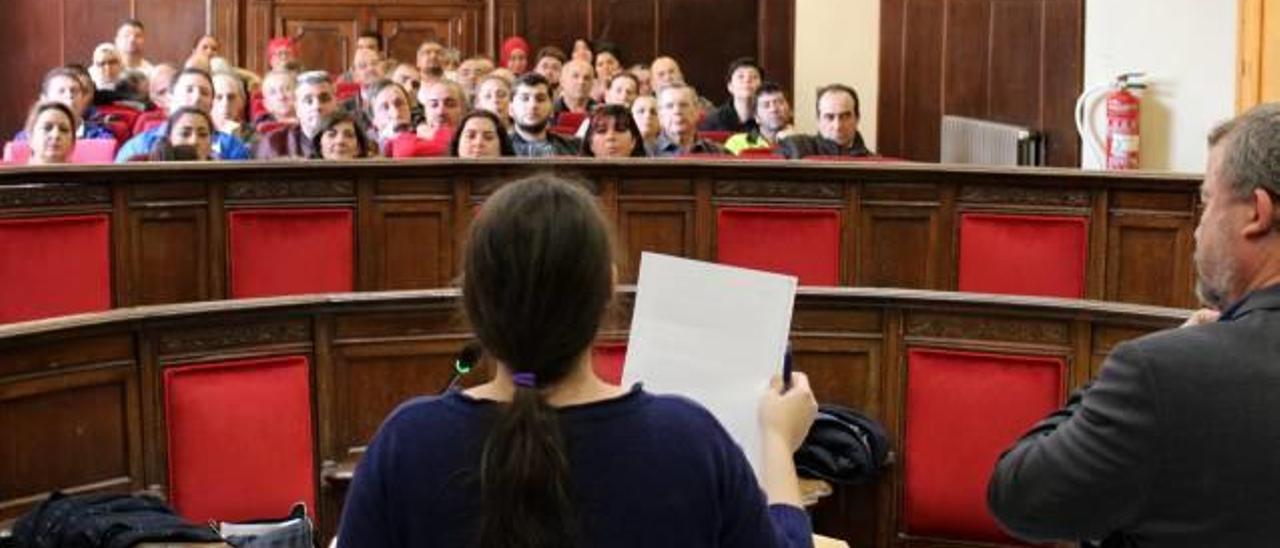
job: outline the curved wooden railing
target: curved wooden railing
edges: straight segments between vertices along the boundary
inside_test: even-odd
[[[0,520],[26,512],[51,489],[77,492],[151,490],[166,493],[170,476],[164,384],[165,372],[203,363],[267,356],[303,356],[309,365],[315,476],[322,524],[331,532],[342,500],[342,491],[322,482],[323,471],[352,458],[398,401],[417,395],[437,393],[448,381],[454,356],[469,336],[455,308],[457,295],[452,289],[303,296],[144,307],[0,326],[0,431],[10,443],[0,444]],[[1093,376],[1115,343],[1181,323],[1188,311],[1102,302],[923,291],[855,288],[800,289],[791,328],[796,367],[809,373],[819,400],[858,408],[885,423],[899,461],[877,485],[839,490],[814,509],[816,530],[863,547],[968,542],[915,524],[903,513],[912,448],[903,445],[914,418],[908,416],[908,395],[913,393],[913,353],[922,350],[965,356],[1010,356],[1056,363],[1051,391],[1060,396]],[[630,288],[620,292],[623,311],[602,336],[604,341],[625,339]]]
[[[719,260],[717,216],[727,208],[802,208],[835,212],[839,253],[835,285],[957,290],[962,259],[962,220],[975,215],[1069,218],[1082,224],[1081,296],[1090,299],[1185,307],[1193,306],[1192,235],[1198,214],[1198,178],[1186,175],[1094,172],[1038,168],[1004,169],[916,164],[862,164],[772,161],[650,160],[593,161],[568,158],[551,160],[437,161],[372,161],[356,163],[277,163],[158,164],[0,168],[0,224],[14,219],[86,215],[105,217],[109,231],[109,308],[224,299],[231,295],[229,218],[238,212],[309,209],[341,212],[350,224],[349,289],[365,291],[446,287],[456,274],[465,231],[480,202],[504,182],[533,172],[550,171],[587,180],[615,222],[627,257],[623,279],[632,280],[640,251],[654,251],[711,261]]]

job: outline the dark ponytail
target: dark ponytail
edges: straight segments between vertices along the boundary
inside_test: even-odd
[[[517,386],[512,403],[501,413],[486,439],[480,459],[481,513],[477,544],[483,548],[566,547],[580,544],[580,528],[570,485],[570,466],[556,411],[545,403],[540,390],[560,381],[572,372],[593,341],[612,294],[612,244],[609,226],[591,194],[582,188],[548,175],[541,175],[508,184],[487,200],[473,226],[464,256],[463,299],[466,315],[486,351],[522,379],[532,376],[531,386]]]

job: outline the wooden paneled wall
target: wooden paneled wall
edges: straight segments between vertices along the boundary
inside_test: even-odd
[[[1084,0],[882,0],[878,145],[882,154],[922,161],[939,161],[941,115],[950,114],[981,118],[1027,126],[1046,133],[1048,166],[1079,167],[1079,141],[1074,124],[1074,101],[1082,90]]]
[[[0,326],[0,434],[23,443],[0,444],[0,521],[28,511],[53,489],[81,492],[170,491],[162,377],[166,370],[187,364],[282,354],[305,356],[310,361],[313,393],[314,460],[320,519],[327,537],[333,530],[343,499],[341,484],[329,480],[355,460],[387,413],[405,398],[438,392],[448,383],[454,357],[470,335],[456,316],[456,294],[449,290],[344,296],[340,298],[310,297],[135,309],[40,324]],[[797,369],[808,373],[819,400],[860,409],[886,425],[893,452],[903,456],[906,426],[907,352],[914,347],[1060,358],[1066,369],[1061,377],[1063,394],[1094,377],[1106,354],[1119,342],[1180,323],[1188,312],[1127,305],[894,290],[825,289],[800,291],[790,331]],[[921,538],[907,532],[903,523],[903,470],[900,459],[877,484],[840,489],[812,510],[818,533],[846,539],[854,546],[993,546],[956,539]],[[603,335],[606,340],[625,339],[627,322],[624,318]],[[630,293],[622,293],[622,309],[629,309]]]
[[[117,307],[228,298],[226,215],[244,208],[335,207],[355,210],[355,289],[362,291],[443,287],[451,281],[458,265],[458,250],[476,206],[504,182],[545,169],[587,180],[613,218],[628,254],[623,277],[632,280],[641,250],[716,261],[716,211],[725,206],[806,207],[838,211],[841,219],[840,285],[956,290],[960,217],[965,212],[1075,216],[1088,220],[1085,298],[1193,308],[1192,233],[1198,218],[1198,179],[1187,176],[1038,169],[997,170],[923,165],[864,165],[777,161],[622,160],[612,162],[570,159],[536,162],[512,159],[480,162],[418,161],[374,161],[343,163],[229,163],[177,166],[164,164],[0,169],[0,218],[79,213],[111,215],[114,303]]]

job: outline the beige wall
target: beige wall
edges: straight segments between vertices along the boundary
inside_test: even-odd
[[[805,132],[815,132],[814,91],[824,84],[839,82],[851,85],[859,92],[861,103],[861,117],[859,128],[870,148],[876,150],[876,119],[878,100],[879,26],[879,0],[796,0],[795,86],[793,104],[797,128]]]

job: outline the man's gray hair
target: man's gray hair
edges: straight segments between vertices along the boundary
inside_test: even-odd
[[[1257,188],[1261,187],[1273,194],[1280,195],[1280,103],[1266,103],[1257,106],[1238,116],[1215,127],[1209,134],[1209,146],[1223,146],[1222,159],[1219,175],[1224,178],[1233,194],[1241,198],[1247,198]]]
[[[314,70],[301,73],[297,78],[297,85],[313,85],[332,84],[332,80],[328,72],[321,70]]]
[[[663,86],[656,90],[655,96],[660,97],[662,93],[671,90],[681,90],[688,89],[694,98],[695,106],[696,108],[699,95],[697,89],[693,86],[686,83],[676,82]]]

